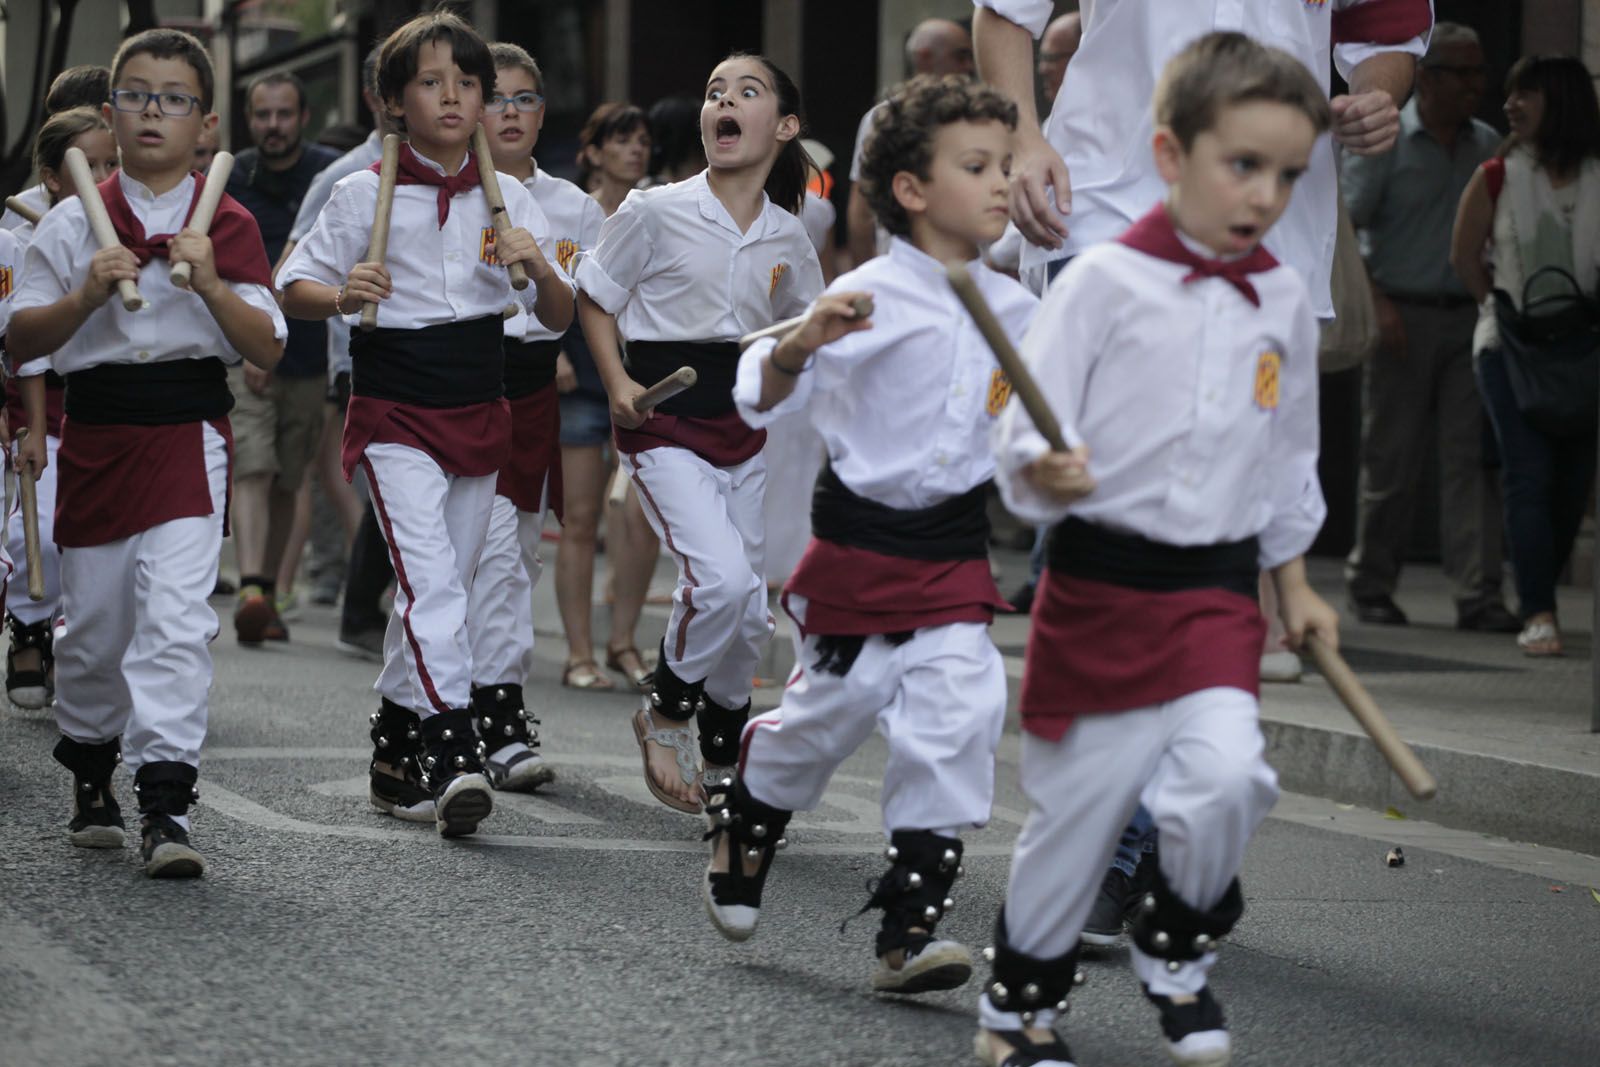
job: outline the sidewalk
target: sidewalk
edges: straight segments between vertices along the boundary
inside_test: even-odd
[[[1324,681],[1309,666],[1301,683],[1263,686],[1263,723],[1269,755],[1285,789],[1421,818],[1439,824],[1600,855],[1600,734],[1590,733],[1592,595],[1585,589],[1562,588],[1558,594],[1567,654],[1562,660],[1531,660],[1521,655],[1512,636],[1465,633],[1454,630],[1454,605],[1438,567],[1408,567],[1397,598],[1412,620],[1407,628],[1355,624],[1347,615],[1338,560],[1312,560],[1312,582],[1345,616],[1341,638],[1345,657],[1391,720],[1439,782],[1438,796],[1426,803],[1410,797]],[[759,708],[775,706],[794,658],[788,620],[780,616],[778,633],[765,655],[754,703]],[[1027,634],[1027,617],[1000,617],[991,631],[1012,683],[1008,733],[1017,731],[1016,692]],[[536,629],[542,637],[562,640],[548,558],[545,579],[535,594]],[[1027,567],[1023,553],[996,551],[1003,591],[1014,588]],[[666,607],[648,606],[639,630],[641,647],[653,646],[666,619]],[[656,588],[670,589],[675,571],[664,555],[657,571]],[[597,604],[594,630],[603,636],[607,612]]]

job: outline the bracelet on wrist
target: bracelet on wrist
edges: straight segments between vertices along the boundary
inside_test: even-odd
[[[347,293],[347,284],[339,287],[334,296],[334,309],[336,314],[342,317],[348,313],[342,307],[342,301]]]
[[[809,363],[809,359],[798,368],[791,369],[777,360],[775,354],[769,356],[768,363],[773,369],[786,376],[793,377],[797,377],[805,371]]]

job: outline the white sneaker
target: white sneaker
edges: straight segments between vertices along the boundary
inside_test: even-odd
[[[514,742],[498,749],[485,760],[485,768],[492,786],[497,790],[530,792],[554,779],[555,772],[540,755],[521,742]]]
[[[1286,649],[1263,654],[1260,661],[1260,680],[1264,682],[1281,683],[1294,683],[1299,681],[1302,675],[1303,667],[1299,656],[1292,651]]]

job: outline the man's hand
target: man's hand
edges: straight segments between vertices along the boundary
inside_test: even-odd
[[[1025,468],[1025,474],[1035,487],[1061,504],[1073,503],[1089,495],[1097,486],[1087,469],[1089,450],[1087,445],[1081,445],[1067,452],[1048,452]]]
[[[209,236],[186,226],[172,238],[169,247],[169,257],[172,262],[187,262],[190,266],[190,290],[203,299],[222,283],[215,269],[214,248]]]
[[[136,281],[139,273],[138,261],[132,252],[123,246],[118,245],[95,252],[91,259],[88,273],[80,290],[85,305],[92,310],[104,305],[122,280]]]
[[[559,394],[566,394],[575,391],[578,387],[579,383],[573,364],[563,350],[557,356],[554,381]]]
[[[1034,245],[1050,249],[1059,248],[1068,231],[1064,217],[1071,211],[1071,188],[1068,167],[1062,158],[1041,134],[1025,135],[1019,133],[1016,138],[1009,180],[1011,217],[1027,240]]]
[[[1330,101],[1334,117],[1333,131],[1336,140],[1350,151],[1358,155],[1370,156],[1381,155],[1393,146],[1399,134],[1400,113],[1394,99],[1386,90],[1376,89],[1356,94],[1346,94],[1334,97]]]

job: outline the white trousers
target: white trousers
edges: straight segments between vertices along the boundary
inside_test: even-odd
[[[539,512],[521,512],[506,496],[494,496],[487,536],[469,594],[468,625],[475,685],[483,686],[498,684],[525,685],[529,658],[534,650],[532,595],[543,569],[539,549],[548,497],[548,480]]]
[[[1037,959],[1061,957],[1077,942],[1125,824],[1141,800],[1158,828],[1160,868],[1172,890],[1193,909],[1208,910],[1216,905],[1239,870],[1248,841],[1277,798],[1276,774],[1264,759],[1257,700],[1243,690],[1212,687],[1167,703],[1133,710],[1078,718],[1058,743],[1022,733],[1021,783],[1031,807],[1015,848],[1005,907],[1007,937],[1013,947]],[[1131,958],[1136,975],[1158,995],[1193,994],[1204,986],[1214,953],[1169,973],[1165,961],[1148,957],[1135,946]],[[986,1021],[995,1013],[984,999]]]
[[[775,626],[767,605],[763,575],[764,532],[762,512],[766,478],[765,460],[761,454],[730,468],[717,468],[687,449],[666,446],[622,457],[653,529],[678,563],[678,579],[664,644],[667,664],[677,677],[689,683],[704,681],[706,696],[723,707],[738,708],[748,702],[762,651]]]
[[[228,477],[227,449],[223,438],[209,425],[204,427],[205,460],[213,510],[209,516],[176,519],[104,545],[62,549],[60,555],[61,607],[69,623],[56,642],[56,718],[62,734],[84,743],[100,743],[122,735],[124,760],[131,772],[150,762],[175,761],[197,766],[207,723],[207,698],[214,671],[208,645],[218,632],[218,618],[207,602],[217,578]]]
[[[395,573],[397,590],[384,641],[384,664],[374,688],[386,699],[424,715],[468,708],[473,677],[468,625],[468,589],[482,553],[494,499],[495,475],[467,478],[446,473],[429,454],[404,444],[382,443],[367,446],[362,461]]]
[[[54,543],[53,524],[56,501],[58,438],[46,435],[48,465],[36,484],[41,563],[44,585],[44,598],[38,602],[31,601],[27,594],[28,579],[20,491],[12,503],[12,509],[7,521],[6,549],[15,567],[6,585],[5,607],[21,622],[28,625],[54,618],[61,594],[60,559]]]
[[[925,829],[956,837],[963,826],[981,826],[989,820],[994,792],[995,756],[1006,709],[1006,680],[1002,660],[982,623],[957,623],[920,629],[898,647],[881,637],[868,637],[850,670],[843,677],[815,670],[818,637],[797,641],[797,666],[778,709],[755,718],[746,726],[741,776],[754,797],[785,810],[814,810],[836,768],[864,742],[876,726],[889,743],[881,799],[885,831]]]

